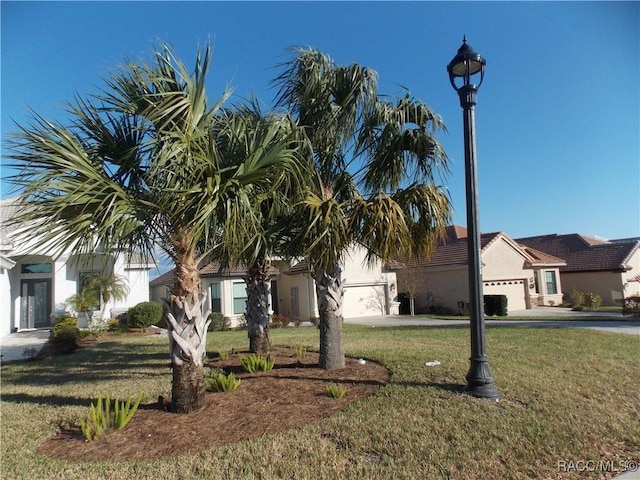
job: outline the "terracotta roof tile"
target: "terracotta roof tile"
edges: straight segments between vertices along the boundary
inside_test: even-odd
[[[456,227],[464,231],[465,237],[457,237],[461,230],[447,230],[453,234],[445,243],[440,243],[434,250],[430,257],[421,257],[416,260],[408,262],[399,261],[403,266],[418,267],[436,267],[443,266],[468,265],[468,259],[466,230],[461,227]],[[483,250],[487,247],[503,234],[500,232],[481,234],[481,249]],[[399,265],[395,265],[391,267],[397,269]]]
[[[203,262],[199,270],[201,278],[212,277],[240,277],[245,275],[247,271],[247,267],[243,265],[234,266],[224,269],[219,261],[212,261],[210,262]],[[151,281],[149,285],[154,286],[174,283],[175,277],[175,268],[169,271]],[[280,272],[275,266],[270,266],[268,272],[271,276]]]
[[[640,246],[640,241],[620,242],[610,242],[574,233],[563,235],[554,234],[523,238],[516,240],[522,244],[540,251],[566,260],[566,266],[560,268],[560,272],[601,271],[623,271],[629,268],[627,264],[630,257]]]

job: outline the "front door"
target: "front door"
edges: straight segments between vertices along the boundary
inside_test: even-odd
[[[43,328],[50,326],[51,303],[51,279],[29,279],[21,281],[21,314],[20,329]]]

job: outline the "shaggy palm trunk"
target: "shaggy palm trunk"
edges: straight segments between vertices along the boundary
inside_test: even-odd
[[[249,341],[249,349],[251,353],[265,354],[269,354],[269,305],[270,283],[267,273],[267,265],[265,259],[258,259],[250,268],[246,279],[247,289],[247,302],[246,317]]]
[[[326,369],[344,368],[345,362],[342,340],[342,327],[343,321],[342,306],[344,291],[341,268],[337,266],[329,271],[318,270],[315,275],[316,291],[320,321],[319,325],[320,333],[320,356],[319,363],[321,368]]]
[[[177,268],[177,277],[174,292],[179,294],[170,295],[169,299],[165,299],[165,318],[168,329],[170,352],[173,372],[172,389],[172,411],[176,413],[189,413],[201,410],[204,406],[205,390],[204,379],[204,359],[206,352],[206,339],[207,329],[210,323],[209,316],[210,310],[206,293],[199,293],[199,276],[195,262],[191,262],[188,266],[182,265]]]

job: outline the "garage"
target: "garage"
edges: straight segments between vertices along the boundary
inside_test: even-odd
[[[483,282],[483,291],[484,295],[506,295],[508,300],[508,311],[523,310],[527,308],[526,301],[526,283],[524,279],[517,279],[515,280],[487,281]]]
[[[382,315],[386,313],[386,301],[385,284],[380,285],[350,285],[345,286],[343,305],[343,318],[353,318],[357,317]]]

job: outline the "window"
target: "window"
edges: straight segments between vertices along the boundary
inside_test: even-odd
[[[299,317],[300,313],[299,306],[299,292],[298,287],[292,287],[291,290],[291,315],[294,317]]]
[[[210,285],[211,295],[211,307],[212,313],[222,313],[221,304],[220,283],[213,283]]]
[[[52,273],[52,263],[27,263],[21,265],[21,274],[38,273]]]
[[[86,310],[91,311],[95,311],[100,310],[101,304],[101,296],[97,289],[88,288],[87,281],[90,278],[100,274],[100,272],[92,271],[87,272],[79,272],[79,280],[77,286],[77,293],[83,297],[82,303]],[[92,303],[85,303],[90,301]]]
[[[233,314],[244,314],[246,310],[247,293],[246,292],[246,284],[243,282],[234,282],[233,285]]]
[[[557,288],[555,271],[546,271],[545,274],[545,279],[547,290],[547,294],[556,294],[558,293]]]

